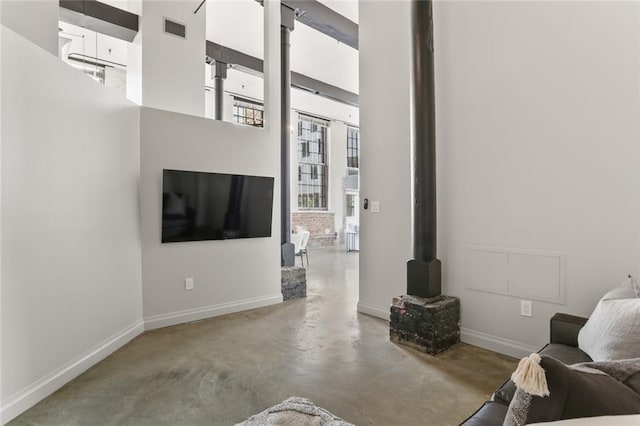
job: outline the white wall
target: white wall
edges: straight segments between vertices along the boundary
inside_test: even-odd
[[[205,78],[203,66],[205,55],[205,28],[206,4],[197,14],[193,13],[201,1],[173,1],[134,0],[129,2],[129,10],[140,15],[140,30],[129,50],[127,82],[129,98],[145,106],[199,116],[204,116],[205,108]],[[164,17],[187,26],[185,39],[164,32]]]
[[[147,328],[153,328],[281,302],[280,281],[280,237],[274,225],[271,238],[262,238],[161,244],[162,169],[172,169],[279,177],[278,147],[271,142],[267,130],[151,109],[142,108],[141,133],[142,148],[141,176],[143,295],[143,309]],[[194,277],[195,289],[187,292],[184,286],[185,277]],[[273,224],[279,224],[279,205],[274,203]]]
[[[125,0],[101,0],[101,2],[112,6],[121,9],[129,11],[129,1]]]
[[[640,113],[638,86],[639,29],[637,3],[591,2],[435,2],[436,77],[439,199],[439,256],[443,262],[444,292],[461,297],[463,341],[518,356],[539,347],[548,340],[548,320],[555,311],[588,316],[600,296],[630,273],[638,273],[639,233],[638,117]],[[409,16],[390,19],[384,14],[384,4],[360,3],[362,91],[362,135],[377,152],[363,151],[362,170],[363,197],[382,198],[382,211],[374,221],[374,213],[362,213],[361,300],[386,313],[392,296],[404,292],[404,267],[399,258],[409,255],[409,220],[408,175],[408,129],[403,118],[409,114],[407,98],[372,111],[371,104],[383,104],[388,92],[375,83],[395,74],[373,60],[379,50],[390,51],[369,38],[377,21],[407,26]],[[566,305],[533,301],[533,318],[521,317],[519,298],[469,290],[468,246],[479,246],[566,252]],[[392,62],[397,80],[392,89],[404,93],[407,89],[397,76],[405,74],[409,45],[406,34],[389,27],[380,43],[388,36],[403,56]],[[397,123],[395,144],[389,144],[389,134],[376,123]],[[402,206],[390,216],[386,215],[392,189],[398,192],[393,200]],[[487,266],[474,271],[488,275],[498,272]],[[384,241],[394,223],[395,241]],[[387,169],[386,182],[373,175]],[[388,255],[397,248],[404,256]]]
[[[302,74],[339,87],[358,94],[358,73],[354,71],[358,69],[358,51],[318,31],[299,22],[295,22],[295,30],[291,34],[291,69]]]
[[[294,30],[291,34],[291,69],[314,78],[356,93],[358,92],[358,51],[331,38],[297,21]],[[263,28],[260,5],[252,0],[208,0],[207,5],[207,39],[258,58],[263,57],[261,32]],[[357,22],[357,1],[351,0],[345,1],[340,0],[324,2],[330,7]]]
[[[206,18],[207,22],[206,35],[207,40],[235,49],[260,59],[264,59],[264,22],[263,7],[257,2],[253,0],[207,0]]]
[[[356,23],[360,22],[359,21],[358,12],[358,8],[359,0],[320,0],[320,2],[338,13],[339,13]]]
[[[2,318],[2,269],[2,245],[1,243],[3,235],[2,222],[2,165],[2,149],[0,149],[0,318]],[[4,394],[2,389],[3,377],[2,361],[3,355],[3,349],[2,328],[0,325],[0,407],[4,398]],[[3,105],[2,101],[3,87],[3,70],[1,52],[0,50],[0,129],[3,128]],[[2,46],[2,36],[3,32],[0,26],[0,49]],[[0,5],[0,23],[2,23],[3,9]],[[0,147],[2,146],[3,140],[2,131],[0,130]],[[3,421],[2,420],[3,416],[0,413],[0,425]]]
[[[146,328],[153,328],[280,302],[282,300],[280,278],[280,127],[280,120],[268,120],[264,129],[256,128],[146,108],[142,108],[141,118],[142,157],[141,166],[141,186],[144,317]],[[162,168],[259,175],[275,177],[275,186],[272,237],[266,238],[160,244],[162,186]],[[267,1],[265,5],[265,81],[266,111],[268,116],[276,117],[280,102],[279,61],[279,1]],[[196,287],[189,292],[184,289],[184,277],[194,277]]]
[[[639,191],[638,157],[639,77],[639,4],[635,2],[555,2],[505,3],[436,5],[437,74],[441,192],[441,250],[447,291],[462,298],[463,339],[489,346],[481,332],[507,340],[494,345],[502,351],[513,341],[537,348],[548,340],[548,319],[557,310],[588,316],[600,295],[623,280],[627,273],[638,273]],[[472,245],[560,251],[567,254],[566,305],[533,302],[533,318],[520,317],[520,299],[466,290],[464,250]]]
[[[59,2],[56,0],[1,0],[0,5],[2,12],[2,25],[6,26],[52,54],[58,56],[58,34]]]
[[[360,284],[358,310],[388,319],[391,298],[406,291],[406,263],[410,255],[410,161],[409,82],[410,35],[409,28],[409,2],[360,2],[359,12],[360,102],[360,134],[362,143],[360,165],[360,193],[361,209],[364,198],[380,202],[380,213],[373,213],[369,210],[360,210],[360,239],[359,270]],[[381,60],[380,52],[384,52],[385,60]]]
[[[336,232],[341,233],[344,229],[344,215],[345,211],[344,200],[344,182],[346,175],[346,170],[347,162],[346,158],[347,150],[347,125],[343,122],[333,121],[331,124],[328,150],[329,158],[329,182],[328,209],[335,213],[334,220]]]
[[[139,112],[137,107],[4,27],[2,31],[2,104],[12,106],[2,109],[2,294],[2,422],[7,421],[49,394],[141,332],[141,256],[138,201],[139,155]],[[46,70],[47,78],[42,79],[42,70]]]

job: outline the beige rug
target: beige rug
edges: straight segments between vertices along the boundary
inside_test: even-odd
[[[281,403],[269,408],[262,412],[253,416],[244,422],[238,424],[235,426],[300,426],[304,425],[315,426],[355,426],[343,420],[324,409],[313,404],[313,402],[305,398],[291,397]]]

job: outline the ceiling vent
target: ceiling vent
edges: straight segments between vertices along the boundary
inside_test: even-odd
[[[186,25],[173,21],[167,18],[164,18],[164,32],[177,36],[181,38],[186,38]]]

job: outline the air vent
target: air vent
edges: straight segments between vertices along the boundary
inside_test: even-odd
[[[165,32],[182,38],[186,38],[186,25],[184,25],[166,18],[164,18],[164,30]]]

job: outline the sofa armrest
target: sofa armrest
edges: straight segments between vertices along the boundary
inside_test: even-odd
[[[580,317],[561,313],[557,313],[550,319],[550,343],[556,343],[563,344],[575,347],[578,347],[578,333],[587,321],[587,318]]]

